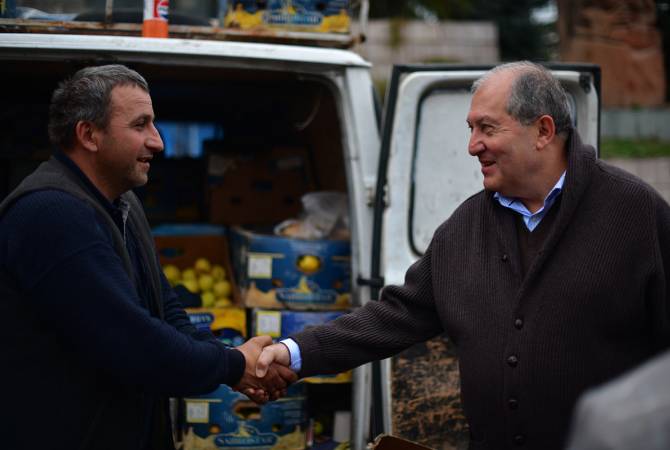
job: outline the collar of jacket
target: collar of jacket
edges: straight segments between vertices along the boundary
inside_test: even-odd
[[[566,142],[568,161],[567,171],[559,211],[552,229],[546,239],[543,246],[522,280],[521,261],[518,252],[518,240],[515,225],[515,216],[512,211],[500,205],[491,192],[487,192],[488,211],[490,215],[489,219],[493,222],[503,253],[509,255],[512,270],[515,275],[520,286],[517,300],[523,297],[526,290],[556,246],[560,238],[564,233],[579,206],[580,200],[590,184],[592,178],[591,174],[595,167],[596,152],[592,146],[583,144],[576,130],[572,130]]]

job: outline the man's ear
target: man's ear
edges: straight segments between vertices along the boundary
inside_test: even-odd
[[[94,124],[88,121],[78,121],[75,127],[75,138],[79,145],[91,152],[98,152],[98,137],[96,132],[96,128]]]
[[[537,141],[536,145],[538,150],[541,150],[545,147],[554,139],[556,130],[554,121],[552,117],[548,115],[542,115],[537,121]]]

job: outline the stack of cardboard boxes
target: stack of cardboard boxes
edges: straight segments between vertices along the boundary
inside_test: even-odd
[[[162,267],[174,266],[183,276],[193,269],[200,284],[192,286],[182,279],[171,280],[183,293],[185,284],[194,296],[202,295],[200,307],[186,309],[192,323],[199,327],[208,327],[225,345],[237,346],[253,335],[268,335],[278,341],[309,326],[325,323],[345,313],[351,306],[350,283],[350,245],[348,240],[314,239],[296,239],[259,231],[259,226],[296,216],[299,211],[300,197],[312,187],[305,151],[285,148],[262,153],[251,159],[247,156],[210,159],[208,174],[210,189],[210,224],[166,225],[154,229],[157,247]],[[332,435],[332,411],[316,411],[336,403],[341,410],[341,399],[347,397],[350,409],[351,373],[307,378],[291,387],[286,398],[260,406],[224,384],[209,394],[181,399],[179,410],[180,439],[184,450],[225,449],[271,449],[298,450],[312,447],[319,435]],[[215,275],[213,267],[221,267],[231,288],[229,304],[207,305],[205,289],[208,275]],[[340,389],[337,402],[332,401],[334,389]],[[284,199],[284,210],[278,199]],[[286,177],[291,183],[281,182]]]

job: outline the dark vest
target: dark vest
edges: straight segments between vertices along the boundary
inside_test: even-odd
[[[146,407],[148,398],[140,387],[122,384],[89,365],[61,340],[50,326],[46,326],[6,273],[0,271],[0,314],[5,324],[0,329],[0,339],[3,343],[3,373],[0,378],[5,414],[11,410],[13,429],[4,430],[8,423],[0,425],[5,444],[14,449],[50,448],[57,449],[139,449],[142,434],[146,428]],[[73,195],[92,207],[107,224],[113,240],[113,246],[131,280],[134,280],[133,269],[123,236],[106,209],[80,178],[59,161],[52,157],[29,176],[0,204],[0,218],[22,196],[38,190],[60,190]],[[151,230],[138,199],[131,191],[121,197],[131,205],[127,224],[137,237],[139,250],[148,266],[147,270],[150,283],[150,301],[159,318],[163,318],[159,264],[156,258]],[[153,400],[155,404],[149,448],[157,450],[173,449],[166,399]],[[28,389],[16,389],[16,386],[28,386]]]

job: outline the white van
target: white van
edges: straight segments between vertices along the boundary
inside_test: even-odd
[[[376,298],[382,284],[403,283],[405,269],[423,253],[435,228],[448,217],[460,202],[483,187],[477,161],[467,154],[468,128],[464,121],[469,107],[471,83],[487,68],[455,65],[394,67],[382,116],[376,103],[369,62],[348,50],[264,43],[182,39],[158,39],[121,36],[0,32],[0,102],[2,109],[0,124],[0,199],[4,197],[49,151],[46,135],[47,106],[56,82],[82,67],[93,64],[122,63],[139,71],[149,82],[158,119],[227,123],[224,133],[238,136],[237,142],[244,151],[246,135],[256,142],[279,142],[308,148],[319,190],[340,190],[348,193],[351,239],[351,287],[354,307]],[[433,390],[450,375],[438,369],[422,370],[420,364],[398,364],[395,357],[375,365],[367,365],[355,370],[351,392],[351,449],[363,450],[378,432],[399,434],[415,440],[423,440],[419,427],[432,430],[432,439],[451,432],[444,424],[448,399],[458,402],[457,384],[450,394]],[[553,69],[572,96],[575,123],[584,141],[597,147],[599,139],[599,68],[592,66],[553,65]],[[433,391],[421,394],[406,387],[408,379]],[[424,394],[424,401],[439,400],[425,411],[415,405]],[[426,358],[426,348],[406,354],[403,358]],[[454,377],[455,364],[445,365]]]

